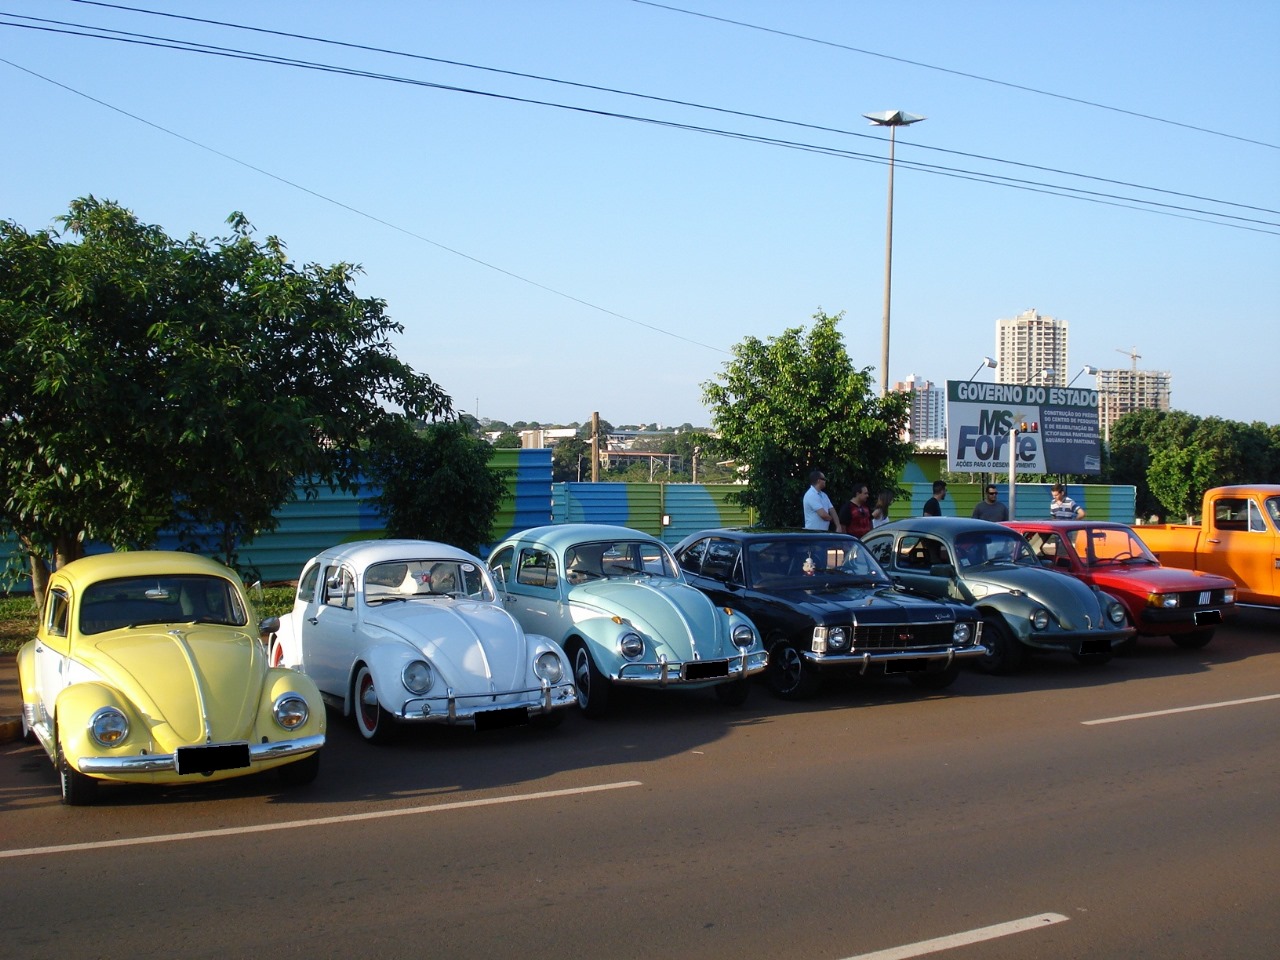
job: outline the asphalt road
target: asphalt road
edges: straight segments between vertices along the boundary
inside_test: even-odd
[[[387,748],[367,746],[333,713],[318,782],[298,792],[282,792],[271,775],[179,788],[105,787],[95,808],[63,808],[52,769],[39,748],[15,742],[0,747],[0,952],[11,957],[89,957],[822,958],[935,956],[954,958],[1273,958],[1280,949],[1280,748],[1280,612],[1248,610],[1200,652],[1155,640],[1099,669],[1047,657],[1011,679],[964,673],[949,692],[927,696],[897,678],[828,685],[814,702],[782,705],[758,687],[745,708],[726,709],[710,694],[628,693],[605,722],[572,716],[557,730],[414,730]],[[10,657],[0,667],[0,715],[17,713],[16,670]]]

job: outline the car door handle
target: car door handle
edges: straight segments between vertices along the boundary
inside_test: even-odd
[[[315,625],[319,622],[317,617],[312,617],[307,619],[309,624]]]

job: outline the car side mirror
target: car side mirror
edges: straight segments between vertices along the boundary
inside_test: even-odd
[[[954,565],[950,563],[939,563],[931,566],[929,572],[929,576],[950,579],[956,577],[956,569]]]
[[[265,645],[269,643],[272,634],[276,634],[280,629],[280,618],[277,616],[270,616],[259,621],[258,628],[259,638]]]

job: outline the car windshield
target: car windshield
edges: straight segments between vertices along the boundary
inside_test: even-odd
[[[565,550],[565,576],[573,585],[595,580],[643,576],[682,579],[671,553],[660,542],[647,540],[588,541]]]
[[[495,595],[492,584],[482,567],[471,560],[422,558],[395,560],[374,564],[367,568],[364,577],[364,598],[366,603],[377,604],[395,601],[406,601],[422,598],[463,598],[482,601],[494,601]]]
[[[1159,564],[1156,559],[1137,536],[1127,528],[1105,528],[1087,527],[1070,531],[1067,536],[1080,560],[1088,567],[1109,566],[1119,564]]]
[[[1022,536],[1011,530],[1006,531],[984,530],[958,534],[954,541],[956,561],[961,569],[991,564],[1020,564],[1039,566],[1038,560]]]
[[[864,544],[847,538],[807,538],[790,537],[750,543],[747,550],[747,575],[750,586],[757,589],[777,588],[782,585],[846,584],[854,582],[867,583],[881,581],[888,582],[888,577]]]
[[[164,623],[209,623],[243,627],[248,624],[247,607],[240,592],[231,581],[213,575],[184,575],[135,577],[101,581],[85,588],[78,613],[81,634],[91,635],[124,627]]]

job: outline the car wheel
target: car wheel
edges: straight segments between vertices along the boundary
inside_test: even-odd
[[[1197,649],[1202,648],[1210,642],[1214,634],[1214,629],[1208,629],[1172,636],[1171,638],[1178,647],[1185,649]]]
[[[749,693],[748,680],[741,679],[720,684],[714,688],[717,699],[724,705],[732,707],[742,706],[747,700]]]
[[[319,753],[315,752],[306,757],[277,768],[278,777],[283,785],[290,788],[304,786],[313,782],[317,777],[319,770]]]
[[[60,777],[62,803],[72,806],[81,806],[93,803],[96,797],[98,781],[75,770],[66,758],[65,753],[59,744],[59,759],[58,766]]]
[[[571,660],[579,707],[585,716],[593,718],[603,717],[607,712],[611,690],[610,681],[596,667],[585,642],[578,640],[573,642],[569,655]]]
[[[959,665],[956,661],[941,670],[912,672],[908,674],[909,681],[918,688],[928,690],[941,690],[947,688],[955,681],[959,674]]]
[[[371,671],[366,664],[360,664],[354,683],[354,697],[353,710],[357,728],[365,740],[374,743],[385,743],[392,739],[394,732],[394,720],[380,704]]]
[[[976,661],[979,669],[988,674],[1007,674],[1015,671],[1025,662],[1025,652],[1019,642],[999,615],[984,617],[983,644],[987,647],[988,653]]]
[[[817,692],[818,680],[816,671],[805,662],[799,649],[788,641],[780,641],[770,649],[766,676],[768,685],[773,693],[781,699],[790,700],[804,699],[812,696]]]

